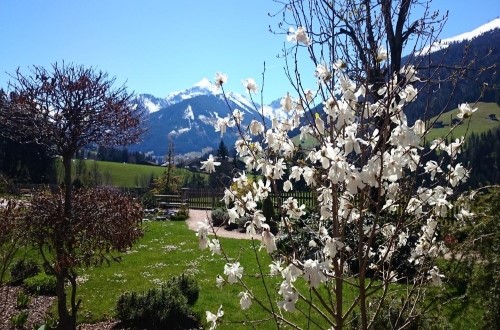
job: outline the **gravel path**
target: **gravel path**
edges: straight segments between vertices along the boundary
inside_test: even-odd
[[[202,210],[190,209],[189,213],[190,217],[186,222],[190,230],[196,231],[198,222],[202,221],[206,218],[210,219],[211,211],[209,210]],[[242,239],[252,239],[252,236],[245,233],[242,233],[237,230],[228,231],[223,228],[225,227],[213,227],[216,232],[217,236],[229,238]],[[260,240],[260,235],[256,235],[255,239]],[[209,232],[210,235],[214,233]]]

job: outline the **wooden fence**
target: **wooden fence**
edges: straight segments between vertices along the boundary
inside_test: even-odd
[[[190,208],[197,209],[212,209],[224,205],[223,199],[224,195],[224,191],[219,189],[199,188],[183,188],[184,194]],[[276,212],[280,212],[279,208],[284,201],[290,197],[295,197],[298,201],[299,205],[304,204],[308,208],[316,206],[316,199],[312,192],[301,192],[295,191],[293,192],[282,192],[279,196],[273,193],[270,194],[271,199],[276,208]]]

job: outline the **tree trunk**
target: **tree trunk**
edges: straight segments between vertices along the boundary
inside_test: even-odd
[[[72,317],[69,313],[67,307],[67,302],[64,283],[65,283],[65,279],[63,275],[59,274],[56,274],[57,283],[56,284],[56,292],[58,300],[57,306],[58,310],[59,321],[57,329],[60,330],[76,330],[76,318]]]
[[[72,171],[71,160],[71,154],[63,154],[62,157],[63,157],[64,177],[65,202],[65,215],[67,219],[69,219],[71,214],[72,206],[72,176],[71,169]]]

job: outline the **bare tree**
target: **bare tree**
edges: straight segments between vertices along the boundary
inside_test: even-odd
[[[106,146],[131,144],[138,141],[144,131],[142,123],[144,110],[132,103],[133,94],[128,93],[125,86],[114,88],[115,79],[96,69],[64,63],[53,64],[50,71],[40,66],[32,66],[30,74],[24,74],[18,69],[12,78],[9,106],[1,109],[0,116],[8,129],[2,133],[13,139],[23,142],[33,141],[48,146],[56,154],[61,156],[64,169],[64,200],[46,197],[43,201],[54,207],[39,214],[46,221],[57,221],[57,228],[47,223],[47,230],[53,230],[49,236],[47,244],[52,246],[56,265],[54,271],[58,280],[58,307],[61,329],[75,329],[77,305],[72,295],[72,310],[71,317],[66,308],[66,298],[64,290],[64,280],[68,279],[72,283],[75,293],[73,262],[81,263],[67,257],[74,249],[83,248],[87,240],[91,243],[100,236],[94,231],[84,239],[75,239],[71,233],[84,235],[87,229],[78,227],[81,221],[90,221],[87,216],[93,216],[89,210],[88,214],[79,213],[80,204],[73,210],[73,200],[71,162],[77,151],[91,143]],[[113,229],[114,221],[122,220],[110,211],[122,212],[110,204],[103,204],[110,210],[104,209],[96,213],[102,219],[94,219],[95,225],[102,225],[102,231]],[[40,202],[40,210],[44,210],[41,201],[36,198],[34,205]],[[106,246],[113,246],[114,242],[105,240]],[[44,226],[40,223],[38,230],[44,232]],[[104,247],[95,246],[98,251],[105,251]],[[82,207],[91,207],[89,203]],[[130,216],[135,217],[137,212]]]
[[[106,146],[131,144],[138,141],[144,131],[141,121],[145,112],[137,106],[132,104],[133,94],[128,93],[125,85],[114,89],[115,78],[110,78],[104,72],[78,65],[63,63],[52,65],[51,71],[39,66],[33,66],[29,75],[24,74],[18,69],[12,77],[10,98],[12,106],[2,110],[0,116],[9,129],[6,133],[10,137],[23,142],[32,141],[51,147],[56,154],[61,156],[63,161],[67,214],[71,209],[71,192],[72,188],[71,161],[77,151],[90,144],[96,144]]]
[[[33,244],[39,251],[44,261],[44,267],[54,274],[57,280],[56,290],[58,298],[59,329],[76,329],[76,317],[80,302],[76,297],[78,268],[98,266],[104,262],[109,263],[116,259],[110,254],[114,251],[123,252],[142,236],[143,232],[141,228],[142,212],[142,207],[132,199],[110,188],[96,188],[92,189],[79,189],[73,193],[73,208],[69,218],[65,212],[65,195],[60,193],[43,192],[34,196],[26,213],[20,222],[20,227],[27,242]],[[71,286],[69,301],[70,311],[67,307],[68,299],[65,290],[65,284],[67,280]]]

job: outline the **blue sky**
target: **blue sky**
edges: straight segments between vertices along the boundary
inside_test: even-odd
[[[88,66],[94,66],[116,77],[118,83],[125,83],[130,90],[139,93],[149,93],[159,97],[167,96],[171,92],[188,88],[203,78],[213,79],[215,72],[220,71],[229,75],[227,90],[244,93],[241,80],[252,76],[260,85],[264,60],[266,64],[266,81],[263,102],[268,103],[286,93],[287,83],[283,74],[284,60],[275,58],[283,46],[286,37],[269,33],[269,25],[276,27],[279,19],[269,17],[268,13],[274,13],[280,7],[271,0],[215,0],[211,1],[199,0],[71,0],[0,0],[0,87],[5,88],[9,79],[6,73],[13,73],[18,66],[25,72],[30,65],[48,66],[52,63],[63,60]],[[484,24],[500,15],[500,0],[435,0],[432,5],[436,9],[450,11],[448,23],[440,37],[444,38],[469,31],[480,25]]]

